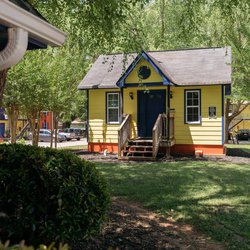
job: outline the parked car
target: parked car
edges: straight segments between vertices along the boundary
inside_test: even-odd
[[[66,140],[68,141],[74,139],[75,139],[75,133],[74,132],[70,132],[66,131],[63,129],[59,129],[58,131],[58,135],[59,134],[63,136],[65,136]]]
[[[246,129],[240,129],[242,130],[238,130],[237,135],[237,139],[240,140],[249,140],[250,138],[250,130]]]
[[[51,131],[47,129],[40,129],[39,134],[39,141],[44,142],[50,142],[51,136]],[[65,136],[58,134],[57,141],[60,142],[67,140],[65,138]],[[32,139],[32,135],[31,132],[28,136],[28,139],[30,140]],[[55,138],[54,134],[53,137],[54,138]]]
[[[75,135],[73,139],[80,140],[80,139],[85,137],[86,135],[86,133],[84,129],[76,128],[68,128],[64,129],[64,132],[69,133],[74,133]]]

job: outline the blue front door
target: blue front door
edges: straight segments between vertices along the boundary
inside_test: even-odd
[[[0,123],[0,138],[4,138],[5,124],[6,123]]]
[[[159,114],[166,113],[166,91],[164,90],[149,90],[149,92],[143,91],[138,91],[137,95],[138,97],[138,129],[138,136],[141,137],[152,137],[152,130],[157,118]]]

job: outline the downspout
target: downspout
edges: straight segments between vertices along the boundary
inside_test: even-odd
[[[1,98],[2,98],[5,85],[7,77],[7,73],[8,69],[4,70],[0,70],[0,106],[1,104]]]
[[[170,148],[171,143],[170,138],[170,83],[167,87],[168,94],[167,103],[167,131],[168,135],[167,138],[168,146],[166,148],[166,157],[169,158],[170,156],[171,149]]]
[[[0,71],[6,70],[7,69],[16,64],[22,59],[27,49],[28,43],[28,32],[20,28],[9,28],[8,31],[8,42],[6,47],[1,51],[0,52]]]
[[[167,125],[167,129],[168,135],[167,139],[169,143],[170,141],[170,85],[168,85],[167,92],[168,92],[167,105],[167,120],[168,118]]]
[[[87,90],[86,96],[87,94],[86,98],[87,96],[87,106],[86,104],[87,108],[86,106],[87,111],[86,118],[86,137],[88,145],[89,143],[89,91],[87,88],[86,92]],[[88,149],[89,151],[89,148]]]

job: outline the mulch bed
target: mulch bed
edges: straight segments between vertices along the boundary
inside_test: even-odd
[[[224,156],[206,156],[202,157],[186,156],[171,157],[167,159],[163,157],[158,160],[158,161],[162,162],[167,161],[165,162],[186,161],[190,160],[201,161],[210,161],[225,162],[229,162],[237,164],[250,164],[250,155],[246,152],[241,151],[243,150],[233,149],[229,149],[228,147],[227,152],[228,155]],[[101,153],[96,153],[84,151],[78,151],[77,153],[82,159],[98,162],[123,162],[119,160],[118,161],[117,154],[109,154],[105,155]]]
[[[135,203],[128,202],[118,197],[112,199],[112,206],[108,216],[108,221],[104,226],[100,234],[92,239],[91,240],[74,244],[74,250],[91,249],[107,249],[111,250],[115,249],[118,250],[146,249],[150,250],[155,249],[191,249],[212,250],[225,249],[222,244],[214,242],[207,237],[193,229],[191,225],[176,222],[171,218],[166,218],[146,209]]]

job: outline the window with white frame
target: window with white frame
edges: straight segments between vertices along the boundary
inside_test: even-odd
[[[185,93],[185,123],[192,124],[200,124],[201,122],[201,117],[200,113],[201,109],[200,104],[200,90],[186,90]]]
[[[113,93],[107,93],[107,100],[106,104],[107,114],[107,123],[112,124],[116,124],[120,122],[120,104],[119,93],[115,92]]]

